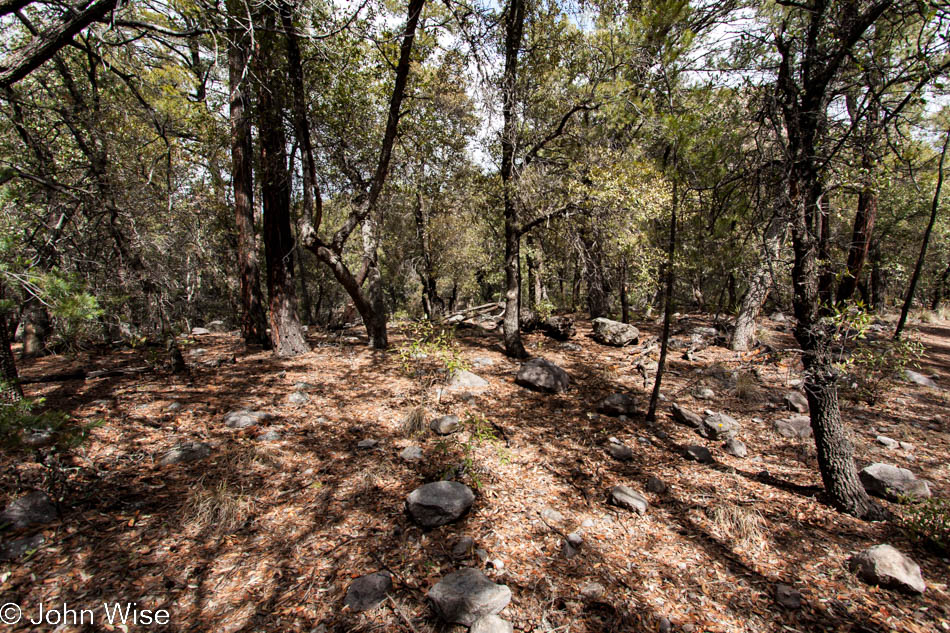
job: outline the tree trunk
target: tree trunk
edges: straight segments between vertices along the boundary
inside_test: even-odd
[[[387,318],[381,273],[378,262],[378,226],[374,213],[370,213],[363,222],[362,233],[363,259],[366,272],[365,279],[367,286],[366,291],[372,310],[370,321],[366,324],[371,346],[376,349],[384,349],[388,348]]]
[[[625,256],[624,256],[621,263],[620,286],[621,318],[623,323],[630,323],[630,309],[627,285],[627,261]]]
[[[742,299],[730,345],[731,351],[744,351],[749,349],[754,342],[755,334],[755,321],[768,297],[774,279],[772,267],[778,258],[786,236],[786,225],[782,219],[774,218],[767,229],[764,238],[762,255],[752,276],[749,281],[748,287]]]
[[[19,381],[14,357],[12,351],[6,312],[0,309],[0,403],[10,403],[22,400],[23,394]]]
[[[258,105],[259,134],[260,140],[261,190],[263,201],[263,231],[269,300],[269,316],[272,344],[277,355],[283,357],[298,355],[309,351],[296,311],[296,295],[293,274],[294,241],[290,221],[290,177],[287,166],[287,146],[283,126],[284,104],[282,53],[278,37],[276,11],[265,7],[262,11],[262,28],[257,31],[259,49],[256,65],[259,78]]]
[[[249,39],[245,30],[239,28],[235,17],[240,14],[241,7],[236,0],[228,0],[228,23],[232,33],[228,50],[230,101],[230,123],[235,223],[237,234],[237,253],[241,290],[241,303],[242,311],[241,330],[245,343],[252,345],[270,345],[266,332],[266,319],[264,313],[253,214],[253,173],[251,123],[247,110],[247,95],[245,89],[248,71],[247,48]]]
[[[885,273],[882,265],[880,248],[878,243],[874,242],[871,247],[869,256],[871,265],[870,282],[870,305],[873,312],[880,313],[884,310],[886,301],[886,282]]]
[[[910,309],[912,305],[917,286],[924,264],[931,234],[937,219],[941,190],[944,177],[944,162],[950,142],[950,129],[946,134],[937,169],[938,173],[937,181],[933,197],[930,218],[923,237],[919,254],[909,285],[898,323],[894,335],[895,341],[900,339]]]
[[[501,87],[503,103],[502,158],[500,172],[502,182],[504,213],[505,257],[505,308],[503,322],[503,335],[506,354],[517,359],[527,356],[521,337],[520,324],[520,233],[519,217],[513,190],[516,185],[514,170],[514,154],[516,129],[515,120],[515,104],[519,54],[522,40],[525,11],[524,0],[510,0],[506,16],[505,49],[505,64]]]
[[[21,322],[23,330],[23,341],[22,358],[34,358],[45,354],[47,341],[50,331],[50,317],[46,307],[36,296],[29,295],[21,310]]]
[[[931,310],[937,311],[944,297],[945,289],[950,278],[950,264],[948,264],[944,271],[937,281],[934,290],[933,297],[931,303]]]
[[[532,311],[536,311],[539,299],[536,285],[537,277],[537,269],[534,248],[534,240],[530,233],[526,237],[526,253],[525,260],[527,265],[528,309]]]
[[[673,308],[674,268],[675,258],[676,228],[678,204],[678,192],[677,181],[674,177],[673,186],[673,194],[669,238],[665,295],[665,305],[660,357],[658,363],[648,412],[646,417],[647,421],[655,421],[661,386],[669,345],[669,340]]]
[[[586,236],[582,237],[584,248],[584,276],[588,292],[587,301],[590,318],[593,319],[608,316],[609,306],[607,288],[602,255],[602,247],[599,234],[595,233],[593,237]]]
[[[437,286],[433,269],[430,246],[430,232],[428,216],[423,205],[421,194],[417,192],[414,213],[418,246],[422,265],[419,274],[423,285],[422,296],[423,309],[427,318],[432,319],[436,318],[442,314],[444,304],[437,291]]]

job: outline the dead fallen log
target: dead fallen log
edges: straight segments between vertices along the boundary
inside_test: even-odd
[[[20,384],[32,384],[56,382],[62,382],[72,380],[87,380],[110,377],[140,374],[150,371],[152,368],[148,366],[141,367],[125,368],[102,370],[96,370],[87,372],[83,369],[31,377],[24,377],[20,379]]]

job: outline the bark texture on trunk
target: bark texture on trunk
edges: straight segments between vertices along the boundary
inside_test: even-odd
[[[283,124],[283,116],[285,111],[281,57],[282,53],[277,30],[278,22],[276,11],[265,7],[262,11],[262,28],[257,31],[258,53],[255,65],[260,82],[258,93],[258,112],[260,145],[261,187],[263,206],[263,232],[269,301],[269,317],[272,344],[277,355],[284,357],[297,355],[310,351],[297,315],[293,260],[295,247],[290,220],[290,176],[287,165],[287,147]]]
[[[778,258],[787,233],[787,225],[779,218],[774,218],[767,229],[763,241],[762,255],[748,283],[748,287],[742,298],[730,344],[731,351],[746,351],[754,344],[755,334],[755,321],[769,295],[774,280],[773,267]]]
[[[263,306],[253,213],[253,171],[251,126],[246,88],[249,80],[248,55],[249,38],[246,31],[238,26],[239,22],[235,17],[241,9],[237,0],[228,0],[228,22],[232,35],[228,50],[230,103],[230,123],[232,170],[232,185],[234,197],[235,224],[237,232],[237,252],[241,292],[241,331],[245,343],[252,345],[269,345],[270,341],[266,333],[266,319]]]
[[[16,365],[12,351],[6,312],[0,311],[0,403],[10,403],[20,401],[23,396],[22,389],[19,383]]]
[[[34,358],[43,355],[46,351],[46,346],[51,327],[49,313],[46,307],[37,297],[29,295],[23,306],[21,313],[21,322],[23,330],[23,341],[22,358]]]

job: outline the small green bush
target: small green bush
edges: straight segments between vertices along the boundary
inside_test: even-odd
[[[395,350],[405,372],[410,375],[414,374],[414,366],[421,360],[427,359],[435,362],[451,376],[454,372],[468,368],[466,362],[462,356],[453,330],[439,327],[427,320],[408,323],[407,341]]]
[[[910,366],[915,366],[923,354],[923,345],[918,341],[908,337],[895,341],[890,339],[875,341],[862,340],[854,349],[847,364],[851,378],[848,392],[853,399],[865,401],[868,405],[873,405],[892,388],[903,371]]]
[[[950,552],[950,499],[934,497],[917,501],[908,507],[906,513],[901,522],[902,528],[913,541],[920,543],[944,553]]]

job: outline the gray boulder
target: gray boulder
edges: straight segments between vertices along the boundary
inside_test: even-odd
[[[475,542],[473,538],[469,536],[462,536],[453,547],[452,552],[452,556],[455,558],[466,558],[470,556],[474,553],[475,546]]]
[[[200,327],[196,327],[192,329],[191,334],[195,336],[212,334],[210,333],[212,332],[208,329]]]
[[[439,435],[448,435],[456,431],[459,426],[459,418],[454,415],[446,415],[432,420],[429,425],[431,431]]]
[[[469,629],[469,633],[513,633],[513,628],[512,624],[494,614],[489,614],[478,618]]]
[[[47,524],[56,520],[58,516],[56,507],[52,500],[46,493],[39,491],[34,491],[9,503],[0,515],[0,530],[5,524],[15,529],[20,529],[35,525]]]
[[[471,626],[483,616],[499,614],[511,601],[511,590],[505,585],[497,584],[488,579],[481,571],[473,568],[466,568],[448,574],[429,590],[427,596],[432,603],[438,615],[446,622]]]
[[[366,611],[377,607],[384,601],[394,585],[388,571],[380,571],[359,577],[353,581],[347,590],[344,603],[356,612]]]
[[[257,439],[261,441],[279,441],[282,437],[281,432],[275,428],[272,428],[259,435]]]
[[[732,438],[723,445],[724,452],[739,458],[744,458],[749,454],[746,446],[742,441],[735,438]]]
[[[459,369],[452,373],[445,387],[445,391],[458,391],[472,389],[483,389],[490,386],[488,381],[473,373],[463,369]]]
[[[163,465],[169,465],[181,463],[189,463],[202,460],[208,457],[211,452],[211,447],[207,444],[197,441],[191,441],[182,443],[168,451],[162,458],[160,463]]]
[[[530,359],[521,366],[516,377],[516,383],[527,388],[550,393],[559,393],[565,391],[570,385],[570,377],[563,369],[548,360],[539,357]]]
[[[632,416],[637,413],[637,404],[635,399],[628,394],[620,393],[615,393],[606,397],[598,404],[597,411],[602,414],[616,417],[621,415]]]
[[[288,397],[288,402],[295,405],[303,405],[309,402],[310,398],[307,394],[300,391],[292,393]]]
[[[212,332],[218,333],[222,333],[227,332],[227,327],[224,321],[220,320],[215,320],[206,324],[208,329]]]
[[[798,438],[802,439],[810,437],[812,433],[810,418],[807,416],[801,415],[776,421],[773,425],[774,430],[780,435],[787,438]]]
[[[656,494],[662,494],[666,492],[668,488],[666,484],[662,480],[655,476],[650,476],[647,480],[646,485],[646,489],[650,492]]]
[[[227,427],[237,429],[249,428],[257,425],[271,417],[268,413],[259,411],[243,410],[237,410],[228,413],[224,417],[224,422]]]
[[[872,547],[852,557],[849,561],[849,569],[867,583],[895,589],[909,593],[922,594],[926,589],[926,585],[921,575],[920,568],[915,562],[888,544],[880,544]]]
[[[675,421],[693,428],[699,428],[702,424],[702,419],[700,415],[683,407],[678,404],[673,404],[671,408],[672,414]]]
[[[615,438],[610,438],[606,446],[606,450],[612,457],[620,461],[630,461],[634,455],[633,450],[629,447],[621,443]]]
[[[789,585],[778,583],[775,588],[775,594],[776,602],[781,606],[790,609],[800,609],[802,600],[800,592]]]
[[[440,481],[426,484],[416,489],[408,496],[406,504],[407,510],[412,519],[422,527],[430,528],[448,524],[459,519],[468,512],[474,501],[474,494],[469,487],[457,482],[449,481]]]
[[[896,449],[900,447],[900,443],[898,441],[883,435],[878,435],[875,439],[878,443],[885,447],[889,449]]]
[[[609,502],[613,505],[624,508],[639,514],[643,514],[647,511],[649,504],[646,498],[631,488],[622,485],[618,485],[611,488],[608,495]]]
[[[702,463],[712,463],[714,460],[710,451],[706,447],[698,445],[689,445],[684,448],[684,453],[687,458]]]
[[[693,396],[698,399],[705,400],[711,399],[715,398],[715,393],[712,389],[707,387],[703,387],[694,392]]]
[[[41,533],[38,533],[33,535],[4,542],[0,546],[0,561],[13,561],[18,559],[31,550],[37,550],[46,541]]]
[[[592,321],[593,330],[592,337],[601,344],[620,347],[625,345],[638,343],[639,337],[639,331],[635,326],[604,318],[597,318]]]
[[[898,501],[900,496],[908,496],[929,498],[931,493],[926,482],[917,478],[911,471],[888,464],[880,463],[874,463],[860,470],[859,476],[863,485],[869,493],[894,501]]]
[[[585,582],[580,588],[580,592],[583,597],[590,600],[597,600],[603,597],[606,592],[606,588],[600,583],[593,581]]]
[[[420,461],[423,457],[423,452],[421,448],[417,446],[408,446],[400,452],[399,457],[405,461]]]
[[[786,393],[783,399],[786,408],[795,412],[804,414],[809,412],[809,405],[806,397],[801,392],[796,391]]]
[[[698,430],[699,434],[711,440],[726,440],[734,438],[738,433],[740,427],[739,423],[735,419],[728,415],[723,413],[716,413],[706,416]]]
[[[909,381],[918,385],[936,389],[938,386],[932,379],[916,371],[905,369],[903,372],[904,378]]]

